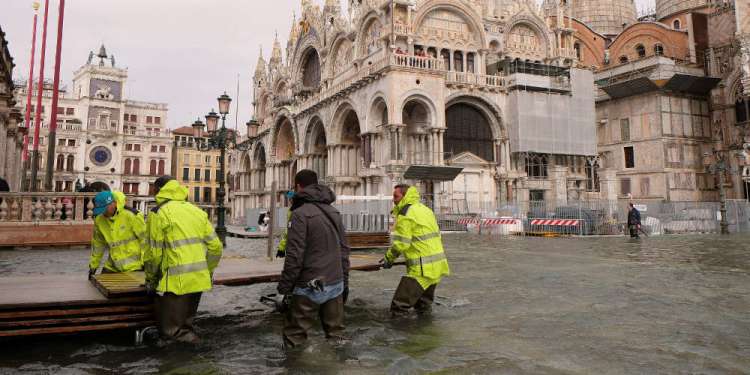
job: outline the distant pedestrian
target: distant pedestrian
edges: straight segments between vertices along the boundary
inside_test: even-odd
[[[294,182],[296,191],[291,208],[292,216],[287,226],[288,231],[283,272],[277,289],[288,304],[283,332],[284,346],[295,347],[303,344],[307,337],[307,331],[320,319],[326,338],[341,339],[344,333],[344,305],[348,296],[349,250],[345,237],[345,232],[340,213],[331,205],[335,200],[335,194],[326,186],[318,184],[318,176],[313,170],[302,170],[295,175]]]
[[[639,232],[641,229],[641,216],[639,211],[635,208],[633,203],[629,204],[628,220],[627,224],[628,226],[631,238],[639,238]]]
[[[394,188],[393,197],[395,206],[392,212],[395,217],[395,225],[392,235],[392,245],[381,261],[384,269],[391,268],[396,259],[402,254],[406,260],[407,275],[402,277],[394,295],[391,306],[392,315],[405,315],[413,308],[419,313],[426,313],[430,311],[434,300],[436,287],[440,282],[442,277],[450,274],[449,265],[444,252],[440,231],[433,211],[421,203],[419,193],[415,187],[407,185],[399,185]]]

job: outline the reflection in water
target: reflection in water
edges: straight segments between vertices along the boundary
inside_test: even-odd
[[[204,340],[198,347],[132,347],[132,332],[13,341],[11,350],[0,351],[0,373],[142,374],[147,373],[197,374],[306,372],[311,373],[499,373],[522,374],[603,373],[746,373],[750,367],[750,256],[746,250],[747,237],[692,236],[647,238],[636,242],[623,238],[561,239],[525,238],[494,238],[471,235],[448,235],[444,239],[453,274],[437,288],[438,297],[431,317],[392,320],[387,309],[403,269],[369,273],[352,273],[351,302],[346,306],[348,342],[327,343],[319,327],[311,333],[309,345],[301,350],[286,352],[281,347],[282,318],[258,302],[259,296],[274,291],[274,284],[232,288],[219,287],[204,296],[197,323]],[[83,275],[86,270],[87,250],[0,251],[0,271],[3,275],[42,274],[51,271]],[[228,253],[260,257],[266,248],[263,242],[231,240]]]

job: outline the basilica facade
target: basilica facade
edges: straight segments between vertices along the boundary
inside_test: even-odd
[[[327,0],[323,7],[304,0],[300,16],[294,20],[285,48],[275,39],[270,59],[258,58],[253,85],[255,120],[248,124],[250,150],[235,157],[232,202],[235,212],[270,204],[270,184],[276,181],[280,190],[292,189],[292,175],[304,168],[314,169],[340,196],[390,196],[392,185],[403,182],[416,184],[439,212],[462,212],[480,205],[545,199],[563,201],[600,195],[597,160],[593,71],[578,67],[573,37],[575,30],[564,20],[571,10],[564,6],[549,9],[560,14],[560,22],[550,22],[534,0],[429,0],[407,1],[353,0],[344,15],[337,0]],[[463,168],[453,181],[443,181],[428,174],[414,178],[407,173],[412,166]]]

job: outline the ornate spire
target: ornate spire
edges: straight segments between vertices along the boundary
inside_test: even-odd
[[[263,49],[261,45],[260,47],[260,51],[257,63],[256,64],[255,76],[256,80],[264,76],[266,72],[266,63],[263,57]]]
[[[278,32],[276,32],[276,33],[273,45],[272,54],[270,60],[270,64],[272,67],[275,66],[280,66],[282,62],[282,53],[280,44],[278,38]]]
[[[299,34],[299,26],[296,19],[296,12],[293,12],[293,20],[291,30],[290,29],[289,42],[287,43],[291,43],[296,40]]]

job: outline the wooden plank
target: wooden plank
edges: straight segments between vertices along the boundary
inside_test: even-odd
[[[49,326],[76,325],[90,323],[112,322],[125,321],[153,321],[156,316],[152,313],[141,313],[137,314],[115,315],[90,316],[88,317],[68,318],[33,320],[19,320],[7,322],[0,322],[0,330],[8,328],[33,327]]]
[[[23,307],[62,305],[101,303],[108,303],[107,299],[92,285],[87,280],[85,275],[65,275],[43,276],[28,276],[0,278],[0,310]]]
[[[109,298],[134,294],[143,294],[145,283],[145,274],[142,272],[132,272],[128,273],[105,273],[96,275],[92,281],[93,285],[105,296]]]
[[[13,337],[39,335],[50,334],[65,334],[85,332],[125,329],[134,329],[156,325],[156,321],[144,321],[140,322],[128,322],[107,324],[95,325],[87,325],[63,327],[53,327],[15,330],[5,331],[0,331],[0,337]]]
[[[154,306],[150,304],[148,305],[114,306],[108,307],[100,307],[67,309],[45,310],[22,310],[10,312],[0,312],[0,320],[4,320],[24,318],[57,317],[55,316],[73,316],[88,315],[107,314],[128,313],[152,311]]]

